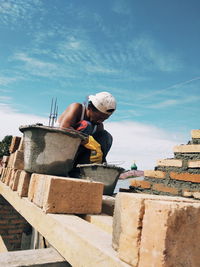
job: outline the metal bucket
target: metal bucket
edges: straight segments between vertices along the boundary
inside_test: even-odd
[[[114,165],[100,164],[80,164],[76,166],[79,168],[80,168],[81,176],[82,179],[86,179],[100,182],[104,184],[104,189],[103,194],[106,195],[112,195],[113,193],[120,174],[124,171],[124,169],[120,167]]]
[[[35,124],[37,125],[20,126],[19,130],[24,133],[24,169],[31,173],[35,173],[55,175],[62,176],[67,176],[69,171],[73,168],[73,161],[81,141],[85,139],[85,136],[79,132],[71,129],[61,130],[60,128],[56,128]]]

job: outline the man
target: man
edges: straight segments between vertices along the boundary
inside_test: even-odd
[[[88,98],[88,104],[84,105],[79,103],[73,103],[68,106],[58,119],[59,127],[63,129],[68,128],[72,128],[88,135],[88,141],[80,146],[76,156],[74,167],[78,164],[99,163],[106,162],[106,157],[112,145],[113,138],[104,128],[103,122],[110,117],[116,108],[116,100],[110,93],[106,92],[101,92],[94,95],[90,95]]]

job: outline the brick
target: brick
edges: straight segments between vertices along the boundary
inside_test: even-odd
[[[34,172],[31,176],[29,187],[28,192],[28,197],[29,201],[31,201],[32,203],[35,193],[36,195],[36,188],[37,174],[35,173]]]
[[[200,130],[192,130],[191,133],[191,137],[194,138],[200,138]]]
[[[199,266],[200,258],[198,242],[200,242],[200,226],[199,222],[200,212],[200,204],[195,203],[193,204],[158,201],[145,201],[145,211],[143,219],[143,227],[141,236],[140,257],[138,267],[142,267],[157,266],[161,267],[172,266]]]
[[[24,142],[23,138],[21,138],[20,143],[18,149],[20,151],[24,151]]]
[[[28,190],[31,177],[31,174],[23,170],[24,171],[21,171],[19,178],[18,186],[17,188],[17,192],[20,197],[27,197],[28,195]]]
[[[13,155],[14,155],[13,160],[11,167],[17,169],[23,170],[24,168],[24,153],[21,151],[18,150],[14,152]]]
[[[8,184],[10,188],[12,187],[14,180],[15,175],[17,171],[17,169],[12,169],[10,176],[9,184]]]
[[[188,189],[186,190],[187,189],[183,190],[182,191],[182,195],[185,197],[192,197],[193,196],[193,192]]]
[[[11,177],[13,169],[9,167],[8,166],[5,177],[4,178],[4,182],[6,185],[10,185],[9,184]]]
[[[14,153],[18,148],[20,143],[21,137],[15,136],[13,136],[12,139],[11,144],[9,148],[10,153]]]
[[[149,181],[139,180],[131,180],[130,182],[130,186],[136,187],[140,187],[144,189],[148,189],[151,188],[151,183]]]
[[[165,172],[161,171],[146,170],[144,172],[144,176],[146,177],[157,178],[164,179],[166,174]]]
[[[2,162],[7,164],[9,160],[9,156],[5,156],[5,154],[2,159]]]
[[[175,153],[200,153],[200,144],[195,144],[191,145],[185,145],[175,146],[173,150],[174,152]]]
[[[157,165],[159,166],[172,167],[182,167],[182,160],[178,159],[161,159],[157,161]]]
[[[29,194],[29,198],[33,198],[33,202],[37,205],[42,206],[44,212],[49,213],[68,213],[83,214],[92,213],[96,214],[101,212],[102,200],[103,189],[104,185],[98,182],[92,182],[87,180],[70,178],[66,178],[55,176],[37,174],[33,174],[31,178],[31,189],[29,190]],[[31,192],[30,190],[34,190],[34,192]],[[40,194],[37,193],[40,192]]]
[[[197,199],[200,199],[200,192],[193,192],[193,197]]]
[[[136,267],[139,259],[140,240],[142,224],[142,219],[144,211],[144,199],[140,198],[132,197],[132,194],[128,193],[118,193],[116,197],[115,204],[114,214],[113,219],[113,230],[112,245],[114,249],[118,251],[119,258],[129,264]]]
[[[146,200],[152,200],[158,202],[163,202],[163,201],[176,203],[175,205],[179,203],[193,204],[200,203],[199,201],[192,199],[185,198],[181,197],[177,197],[156,195],[145,194],[129,193],[125,193],[119,192],[115,199],[115,206],[113,220],[113,234],[112,245],[114,249],[118,251],[120,259],[124,261],[132,266],[137,266],[138,260],[139,260],[141,236],[143,228],[142,223],[145,212]],[[150,233],[151,236],[154,235],[158,237],[155,231]],[[144,265],[143,267],[156,266],[160,266],[158,265]]]
[[[14,175],[12,183],[9,184],[11,185],[9,185],[12,191],[17,191],[19,181],[20,175],[22,171],[23,170],[16,170],[15,175]]]
[[[171,187],[166,186],[162,184],[153,184],[152,189],[160,192],[169,193],[174,195],[178,195],[178,189]]]
[[[191,168],[200,168],[200,160],[189,160],[188,163],[188,167]]]
[[[7,165],[7,167],[12,167],[13,166],[13,162],[15,154],[13,152],[11,155],[10,153],[9,159]]]
[[[187,181],[191,182],[200,183],[200,174],[196,174],[186,173],[188,172],[182,173],[170,172],[170,175],[171,179],[179,180],[183,181]]]

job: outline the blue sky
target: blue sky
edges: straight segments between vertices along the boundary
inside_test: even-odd
[[[125,166],[130,166],[132,160],[136,160],[141,168],[148,168],[155,165],[155,158],[168,156],[174,145],[180,142],[187,142],[190,138],[190,130],[199,128],[200,98],[200,58],[199,54],[200,40],[200,2],[196,0],[175,0],[171,1],[151,0],[138,1],[134,0],[75,0],[0,0],[0,109],[1,139],[7,134],[18,135],[18,125],[40,121],[47,124],[51,101],[52,97],[57,97],[58,102],[59,114],[72,102],[82,102],[91,94],[102,91],[108,91],[116,97],[118,105],[117,110],[109,120],[106,125],[115,138],[109,161],[122,161]]]

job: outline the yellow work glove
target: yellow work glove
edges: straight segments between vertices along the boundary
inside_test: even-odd
[[[86,147],[86,148],[91,150],[90,161],[92,163],[102,163],[102,160],[103,154],[101,150],[101,145],[91,136],[88,137],[88,141],[85,145],[84,143],[84,147]]]

